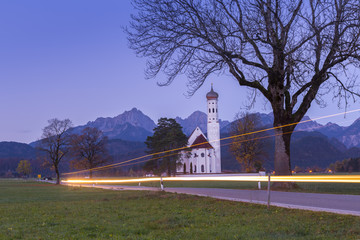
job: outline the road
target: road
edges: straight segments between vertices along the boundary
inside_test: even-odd
[[[329,194],[307,193],[287,192],[271,191],[270,197],[271,201],[271,206],[275,206],[288,208],[309,210],[314,211],[320,211],[360,216],[360,195],[349,195]],[[215,198],[234,201],[245,202],[260,204],[267,204],[267,191],[263,190],[245,190],[229,189],[207,188],[165,188],[164,190],[167,192],[188,194]],[[82,187],[92,187],[116,190],[138,190],[159,191],[159,188],[150,187],[134,186],[104,185],[93,185],[89,184],[85,185],[83,183]],[[67,184],[72,185],[79,186],[79,184]]]

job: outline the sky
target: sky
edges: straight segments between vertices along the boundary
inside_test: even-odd
[[[180,76],[170,86],[160,87],[156,83],[164,81],[165,77],[161,74],[154,79],[145,79],[146,60],[137,56],[129,47],[123,28],[129,25],[130,15],[134,10],[129,0],[52,0],[0,0],[0,141],[12,141],[28,143],[41,139],[42,130],[48,123],[48,119],[57,118],[62,119],[69,118],[74,126],[83,125],[100,117],[114,117],[126,111],[136,107],[155,121],[161,117],[187,117],[196,110],[206,111],[206,95],[213,82],[215,91],[219,93],[219,114],[221,119],[232,121],[237,112],[243,111],[246,104],[249,91],[241,86],[228,74],[210,76],[202,87],[191,97],[187,96],[187,76]],[[307,115],[313,118],[343,112],[329,95],[326,108],[319,108],[314,102]],[[327,122],[335,122],[346,127],[360,116],[360,112],[334,117],[317,121],[323,124]],[[251,112],[271,112],[271,108],[263,99],[259,99]],[[358,108],[357,103],[350,106],[349,110]]]

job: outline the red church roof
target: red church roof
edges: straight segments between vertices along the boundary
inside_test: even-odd
[[[195,140],[193,143],[190,147],[191,148],[205,148],[209,149],[210,148],[214,148],[211,145],[205,138],[201,133]]]

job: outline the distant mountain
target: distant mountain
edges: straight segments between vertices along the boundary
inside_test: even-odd
[[[16,169],[20,160],[29,160],[31,164],[34,171],[38,169],[38,165],[36,163],[36,152],[34,148],[33,148],[29,145],[24,143],[12,142],[0,142],[0,176],[4,176],[8,171],[13,172],[15,172]]]
[[[312,121],[308,116],[304,116],[303,118],[297,126],[296,125],[295,131],[316,131],[323,126],[315,121]]]
[[[138,109],[134,108],[129,111],[125,111],[125,112],[113,118],[109,117],[105,118],[101,117],[89,122],[85,125],[76,127],[72,129],[72,133],[80,133],[84,128],[89,127],[93,127],[97,128],[103,132],[105,136],[107,136],[111,139],[120,139],[130,141],[145,141],[148,136],[152,135],[153,130],[157,124]]]
[[[34,148],[29,145],[24,143],[12,142],[0,142],[0,158],[22,158],[27,159],[36,157],[36,152]]]
[[[325,125],[315,130],[319,132],[320,132],[325,135],[329,137],[330,138],[336,138],[342,135],[344,131],[345,127],[342,127],[334,123],[333,123],[330,122]]]
[[[273,118],[274,120],[272,113],[267,114],[263,113],[253,113],[251,114],[256,115],[256,117],[258,120],[258,124],[257,128],[271,128],[273,124]],[[232,124],[238,120],[235,120],[231,122],[226,121],[226,124],[220,125],[221,133],[227,135],[225,134],[229,134],[232,130],[231,129]]]
[[[203,112],[199,111],[195,111],[188,117],[184,119],[177,117],[175,118],[176,122],[180,124],[182,126],[184,134],[188,136],[193,132],[196,127],[198,127],[205,133],[207,130],[207,114],[206,114]]]
[[[354,123],[347,127],[343,127],[338,125],[334,123],[330,123],[330,122],[325,125],[318,124],[315,122],[308,122],[312,124],[312,127],[304,128],[303,126],[302,130],[305,131],[316,131],[321,133],[330,138],[334,138],[336,139],[348,148],[356,147],[360,147],[360,118],[356,120],[355,119]]]
[[[360,147],[360,118],[358,118],[355,122],[348,127],[346,127],[341,135],[336,138],[338,139],[345,144],[348,148],[355,147]]]
[[[130,111],[126,111],[123,113],[115,117],[111,118],[110,117],[104,118],[99,118],[92,122],[88,122],[86,125],[88,126],[95,127],[104,131],[108,131],[115,128],[116,126],[121,125],[128,123],[136,127],[140,127],[144,129],[149,132],[152,132],[154,128],[156,125],[152,119],[146,115],[144,114],[139,110],[133,107]]]
[[[194,131],[197,126],[201,129],[203,133],[207,133],[207,114],[203,112],[199,111],[195,111],[188,117],[184,119],[177,117],[175,119],[183,128],[183,132],[188,136]],[[226,126],[231,122],[227,121],[222,121],[221,118],[219,122],[220,124],[220,129],[225,126]]]
[[[318,132],[295,132],[292,137],[291,150],[291,154],[292,168],[296,166],[305,168],[311,166],[316,166],[324,168],[328,167],[330,163],[332,163],[340,159],[345,159],[346,153],[342,151],[335,145],[324,135]]]

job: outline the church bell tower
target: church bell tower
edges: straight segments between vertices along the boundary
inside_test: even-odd
[[[213,90],[213,86],[211,86],[211,88],[210,92],[208,92],[206,96],[207,100],[207,116],[208,114],[207,123],[207,135],[209,143],[213,146],[214,150],[214,153],[212,158],[211,159],[211,163],[212,173],[221,173],[221,160],[220,137],[220,128],[218,114],[218,93],[217,93]]]

